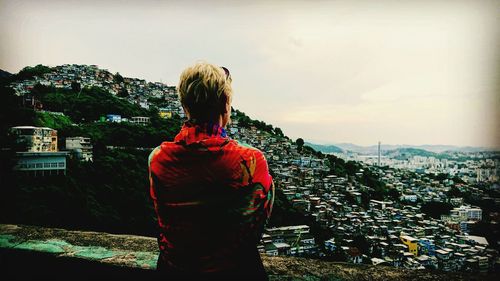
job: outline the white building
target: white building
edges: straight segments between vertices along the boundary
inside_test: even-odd
[[[86,137],[69,137],[67,138],[66,139],[66,149],[71,151],[76,154],[79,159],[86,161],[92,161],[93,159],[93,146],[92,146],[90,138]]]
[[[146,125],[150,123],[150,119],[149,117],[135,116],[136,117],[131,117],[131,118],[130,122],[133,123],[142,125]]]
[[[478,221],[482,220],[482,209],[478,208],[479,207],[474,207],[463,205],[461,207],[455,208],[450,211],[450,216],[459,219],[463,221],[470,220],[474,221]]]
[[[28,173],[28,174],[36,176],[42,176],[66,174],[66,160],[67,152],[17,152],[16,155],[18,162],[14,169],[15,170]]]
[[[417,200],[417,195],[413,194],[402,194],[400,198],[401,200],[411,202],[416,202]]]

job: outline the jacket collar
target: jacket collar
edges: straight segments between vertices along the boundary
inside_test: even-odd
[[[226,130],[218,124],[208,123],[198,123],[193,120],[187,120],[183,125],[180,131],[174,139],[174,142],[179,143],[183,143],[187,145],[205,140],[211,138],[227,139],[228,138]]]

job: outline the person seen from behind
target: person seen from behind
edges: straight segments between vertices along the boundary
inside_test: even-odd
[[[274,197],[274,186],[264,154],[257,149],[240,143],[228,137],[225,127],[230,123],[232,97],[231,76],[228,69],[204,62],[200,62],[182,71],[178,87],[179,98],[188,120],[184,124],[172,142],[166,141],[152,151],[149,158],[150,195],[152,199],[158,220],[159,232],[158,240],[160,251],[157,268],[160,273],[182,279],[202,279],[267,280],[267,276],[257,249],[266,221],[270,218]]]

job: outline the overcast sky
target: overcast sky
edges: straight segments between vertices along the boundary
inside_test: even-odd
[[[100,67],[127,76],[176,85],[183,69],[200,59],[229,68],[233,76],[234,106],[251,116],[279,127],[290,137],[321,143],[347,142],[364,145],[376,144],[379,140],[387,144],[444,144],[500,147],[500,1],[272,1],[243,4],[247,1],[11,1],[0,0],[0,69],[15,73],[26,65],[96,64]]]

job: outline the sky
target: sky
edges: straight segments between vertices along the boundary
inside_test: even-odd
[[[500,1],[254,1],[46,1],[0,0],[0,69],[15,73],[27,65],[95,64],[102,68],[127,76],[176,85],[183,69],[201,60],[229,68],[233,79],[233,106],[252,117],[280,127],[288,137],[324,144],[345,143],[373,145],[380,141],[386,144],[444,144],[448,145],[500,147]]]

